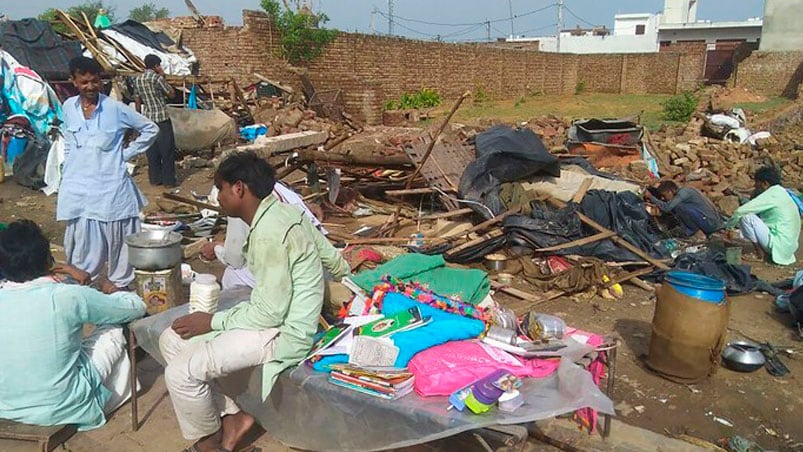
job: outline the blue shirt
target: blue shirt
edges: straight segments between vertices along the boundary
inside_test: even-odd
[[[76,424],[82,431],[105,424],[103,409],[111,394],[103,385],[100,375],[82,349],[83,327],[86,323],[99,325],[127,323],[144,315],[146,308],[141,299],[133,293],[123,292],[107,295],[87,287],[57,283],[48,277],[20,284],[8,282],[0,289],[0,388],[0,418],[36,425]]]
[[[115,221],[136,217],[147,202],[127,170],[126,161],[147,150],[157,137],[159,130],[157,125],[127,106],[101,94],[96,108],[89,120],[83,117],[79,95],[66,100],[63,107],[64,122],[62,129],[65,141],[65,158],[59,190],[56,215],[58,222],[81,218],[103,221]],[[124,134],[129,128],[139,132],[138,138],[123,149]]]

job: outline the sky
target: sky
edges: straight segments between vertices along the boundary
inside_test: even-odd
[[[514,16],[512,27],[515,35],[534,36],[554,35],[557,29],[557,0],[393,0],[393,14],[396,18],[394,34],[416,39],[454,41],[485,40],[488,31],[484,22],[490,21],[491,39],[511,35],[510,7]],[[309,0],[316,12],[323,11],[331,18],[326,27],[371,34],[373,15],[376,33],[388,34],[388,0]],[[603,25],[613,28],[613,16],[618,13],[656,13],[663,9],[664,0],[564,0],[564,29],[577,26]],[[705,19],[716,21],[740,20],[763,16],[764,0],[699,0],[698,20]],[[242,24],[242,9],[260,9],[259,0],[192,0],[202,15],[221,15],[228,26]],[[35,16],[50,7],[66,9],[82,0],[0,0],[0,12],[14,19]],[[146,2],[142,0],[105,0],[106,4],[116,8],[117,19],[125,19],[131,9]],[[184,0],[153,0],[158,7],[168,7],[172,15],[189,15]]]

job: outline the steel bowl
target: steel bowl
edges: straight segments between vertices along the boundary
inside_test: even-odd
[[[129,264],[139,270],[153,271],[173,268],[181,263],[183,255],[181,244],[182,238],[180,234],[170,231],[145,230],[129,235],[124,239],[128,247]]]
[[[761,350],[759,345],[750,341],[735,341],[727,344],[723,350],[722,355],[723,364],[728,368],[735,371],[744,372],[752,372],[759,369],[764,366],[766,359]]]

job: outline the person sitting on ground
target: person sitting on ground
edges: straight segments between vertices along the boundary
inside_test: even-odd
[[[662,212],[673,214],[681,224],[685,236],[690,237],[700,232],[708,236],[723,228],[723,222],[721,217],[713,203],[697,189],[690,187],[679,187],[674,181],[663,181],[656,187],[657,197],[649,189],[646,193],[649,201],[656,205]]]
[[[222,161],[215,173],[215,185],[219,188],[218,200],[224,214],[241,219],[251,227],[243,248],[249,268],[253,271],[256,283],[249,300],[215,314],[196,312],[177,319],[160,335],[160,350],[166,362],[165,380],[184,439],[197,440],[188,450],[197,452],[233,450],[255,423],[253,416],[244,412],[221,391],[221,384],[231,384],[231,379],[220,379],[243,369],[262,366],[262,398],[266,398],[280,372],[299,363],[310,351],[324,300],[324,267],[329,268],[335,278],[341,278],[349,273],[348,265],[335,248],[316,229],[301,209],[279,202],[272,193],[276,176],[272,167],[253,152],[237,152]],[[211,332],[210,337],[191,339]]]
[[[727,228],[734,228],[737,224],[743,237],[753,243],[756,254],[760,260],[765,261],[769,257],[773,263],[780,265],[790,265],[796,262],[795,253],[798,247],[801,224],[797,205],[785,188],[781,187],[781,176],[777,169],[767,166],[757,170],[754,176],[755,191],[753,199],[737,208],[727,223]]]
[[[224,290],[239,286],[255,287],[256,282],[252,273],[248,268],[242,250],[250,227],[241,219],[228,216],[227,223],[225,241],[212,241],[204,245],[200,252],[201,257],[208,261],[216,260],[227,266],[221,278],[221,285]],[[327,232],[320,221],[306,205],[301,197],[291,189],[285,186],[278,180],[273,188],[273,194],[280,202],[301,208],[313,224],[325,236]],[[215,198],[218,194],[215,188],[212,192]]]
[[[101,427],[106,421],[105,416],[130,398],[130,363],[126,351],[126,342],[120,325],[142,317],[147,307],[136,294],[125,292],[106,295],[94,289],[73,284],[58,283],[50,274],[53,263],[49,242],[37,225],[27,219],[11,223],[0,235],[0,265],[7,279],[0,291],[0,364],[0,418],[35,425],[77,425],[80,431]],[[90,280],[87,273],[68,268],[62,269],[85,281]],[[85,323],[98,326],[87,338],[82,337]]]

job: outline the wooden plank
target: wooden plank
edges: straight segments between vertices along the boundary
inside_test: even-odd
[[[654,269],[651,267],[647,267],[624,274],[610,280],[605,286],[607,288],[619,283],[631,280],[631,279],[636,278],[636,279],[640,276],[651,273]],[[641,283],[646,284],[642,280]]]
[[[450,256],[455,254],[463,250],[482,243],[502,236],[505,232],[500,228],[493,230],[488,233],[481,236],[464,244],[448,250],[445,254]]]
[[[161,196],[166,199],[183,203],[195,206],[204,209],[214,210],[215,211],[220,212],[222,208],[210,204],[186,198],[173,194],[169,192],[163,192]]]
[[[254,71],[253,75],[257,78],[262,81],[270,84],[290,94],[294,94],[294,90],[292,87],[283,84],[279,82],[274,81]]]
[[[497,216],[484,222],[480,223],[465,231],[455,232],[445,235],[439,238],[435,243],[440,243],[452,240],[477,232],[484,230],[501,222],[506,218],[511,215],[519,213],[518,210],[511,210]]]
[[[469,214],[473,212],[473,209],[469,208],[460,209],[436,214],[425,216],[420,217],[421,220],[430,220],[448,218]]]
[[[663,270],[668,270],[671,268],[659,260],[654,258],[636,246],[618,236],[614,233],[611,237],[612,240],[626,249],[637,255],[656,267]],[[613,232],[595,222],[583,214],[578,212],[577,213],[578,217],[585,223],[600,232],[611,233]]]
[[[580,203],[589,189],[593,181],[590,177],[583,180],[580,187],[573,197],[572,202],[576,203]]]
[[[496,290],[534,304],[542,303],[559,297],[565,294],[565,291],[556,290],[552,290],[543,294],[544,295],[539,296],[508,286],[502,284],[496,281],[491,280],[491,287]]]
[[[398,196],[413,195],[430,194],[436,191],[432,188],[416,188],[414,189],[385,190],[384,194],[388,196]]]
[[[534,253],[543,253],[552,252],[565,249],[570,248],[577,246],[582,246],[587,244],[592,243],[605,239],[610,238],[616,234],[611,231],[608,231],[591,236],[583,238],[562,244],[550,247],[538,249],[534,250]]]

